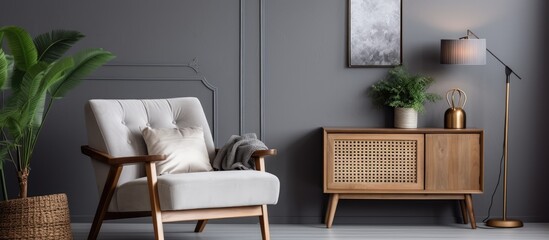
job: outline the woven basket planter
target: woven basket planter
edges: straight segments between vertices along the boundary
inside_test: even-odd
[[[70,219],[67,196],[64,194],[55,194],[51,195],[14,199],[0,202],[0,239],[72,239],[72,234],[70,224]]]

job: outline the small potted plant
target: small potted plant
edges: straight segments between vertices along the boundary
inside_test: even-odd
[[[109,52],[99,48],[82,50],[71,56],[63,56],[70,47],[84,36],[76,31],[57,30],[39,35],[33,39],[24,29],[14,26],[0,27],[0,88],[5,89],[9,88],[7,98],[0,109],[0,127],[2,139],[0,147],[0,190],[3,201],[0,201],[0,239],[72,239],[66,194],[55,194],[31,197],[27,196],[27,186],[34,149],[48,113],[54,101],[64,97],[66,93],[77,85],[87,75],[115,57]],[[19,193],[18,198],[8,199],[4,176],[4,171],[8,163],[14,166],[19,184]],[[3,40],[7,41],[9,52],[2,50]]]
[[[430,85],[433,83],[434,79],[430,77],[418,75],[414,75],[406,71],[404,67],[400,66],[389,70],[387,78],[381,80],[370,87],[369,94],[373,99],[375,104],[379,106],[388,106],[394,108],[394,123],[396,128],[417,128],[417,113],[424,111],[424,105],[427,101],[434,102],[442,98],[438,94],[426,92]]]

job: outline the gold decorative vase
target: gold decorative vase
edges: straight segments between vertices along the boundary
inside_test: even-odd
[[[444,127],[451,129],[461,129],[466,128],[466,114],[463,108],[467,100],[467,97],[464,91],[458,88],[448,90],[446,95],[447,101],[450,107],[450,108],[446,110],[444,117]]]

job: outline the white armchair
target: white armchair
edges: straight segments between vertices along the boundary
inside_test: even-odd
[[[209,127],[201,105],[197,98],[183,98],[144,100],[90,100],[85,108],[88,146],[82,146],[81,152],[91,157],[96,176],[97,186],[101,195],[95,216],[88,239],[97,239],[103,220],[138,217],[152,216],[156,239],[164,239],[163,222],[198,220],[195,232],[202,232],[208,219],[254,216],[259,216],[263,239],[270,239],[268,220],[267,205],[277,203],[279,192],[279,181],[277,177],[265,171],[264,157],[277,154],[275,149],[256,151],[252,156],[256,166],[256,171],[216,171],[170,174],[157,176],[155,162],[165,160],[165,155],[147,155],[147,148],[140,131],[145,127],[160,128],[180,128],[201,126],[204,132],[204,137],[210,161],[214,159],[216,152]]]

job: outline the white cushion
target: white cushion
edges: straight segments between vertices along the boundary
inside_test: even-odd
[[[269,204],[277,204],[280,184],[277,177],[269,173],[252,170],[238,170],[236,171],[217,171],[175,174],[162,175],[158,177],[158,188],[161,210],[179,210],[209,208],[225,207],[246,206]],[[117,199],[118,207],[118,211],[150,211],[150,204],[146,177],[127,182],[117,188],[115,199]]]
[[[153,155],[166,155],[166,160],[156,162],[157,175],[208,171],[212,170],[209,160],[208,153],[204,139],[204,135],[202,127],[172,128],[160,128],[156,129],[147,127],[142,132],[148,150],[148,154]]]

